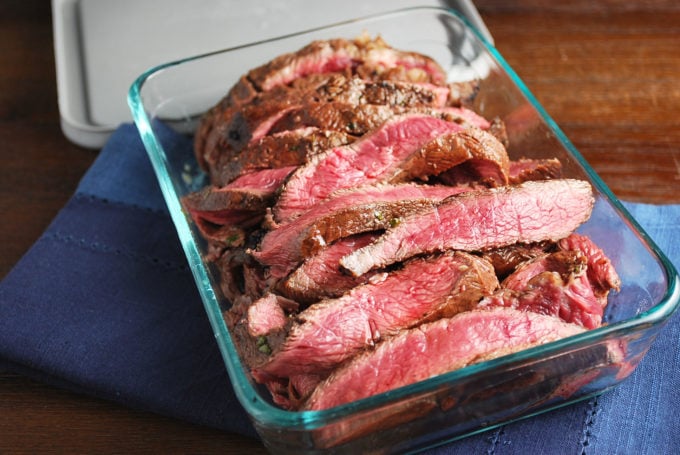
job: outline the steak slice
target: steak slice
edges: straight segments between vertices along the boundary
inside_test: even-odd
[[[365,186],[355,190],[340,191],[332,198],[316,204],[309,210],[294,220],[268,232],[263,238],[257,251],[250,252],[262,264],[269,267],[269,273],[274,278],[282,278],[289,274],[305,257],[312,255],[338,239],[363,232],[382,230],[399,223],[401,218],[410,213],[419,211],[426,207],[431,207],[447,197],[466,191],[470,191],[470,187],[453,187],[410,184]]]
[[[266,295],[252,303],[247,310],[247,325],[248,333],[254,337],[264,336],[274,331],[284,329],[289,320],[287,315],[298,308],[297,303],[283,297],[268,292]]]
[[[470,164],[476,168],[478,177],[473,183],[481,182],[493,186],[504,185],[508,184],[509,160],[506,149],[500,141],[491,134],[477,128],[469,128],[462,131],[442,135],[425,144],[421,149],[407,158],[399,167],[391,181],[409,181],[415,179],[426,179],[431,176],[436,176],[463,163]],[[459,182],[446,182],[456,186]],[[459,183],[466,184],[473,182],[465,181]]]
[[[370,278],[371,274],[366,274],[361,277],[353,277],[342,272],[339,265],[339,260],[350,252],[367,245],[376,239],[378,234],[371,232],[340,239],[318,253],[308,258],[284,280],[278,284],[277,289],[280,293],[294,300],[305,303],[310,303],[326,298],[336,298],[342,296],[345,292],[358,285],[363,284]]]
[[[359,42],[340,39],[324,41],[315,41],[295,52],[280,55],[265,64],[251,70],[246,74],[242,76],[218,105],[221,110],[231,107],[238,107],[251,101],[258,95],[278,87],[287,85],[311,75],[339,72],[350,69],[357,64],[361,51],[357,45]]]
[[[321,128],[341,131],[351,135],[360,136],[367,134],[394,116],[412,114],[426,115],[459,124],[464,127],[471,126],[487,129],[490,125],[488,121],[467,108],[450,107],[436,108],[425,106],[406,107],[394,105],[355,104],[343,102],[311,102],[286,110],[281,116],[278,111],[274,122],[267,120],[266,127],[270,128],[267,134],[310,126]]]
[[[357,104],[338,102],[310,102],[303,106],[299,105],[285,111],[283,115],[277,117],[266,134],[274,134],[282,131],[310,127],[338,131],[355,136],[361,136],[378,127],[386,121],[395,116],[395,111],[404,112],[403,108],[386,105]]]
[[[358,250],[341,259],[341,266],[355,277],[375,268],[380,268],[418,254],[449,249],[476,251],[504,246],[516,243],[528,243],[549,240],[558,240],[567,236],[590,217],[594,200],[591,188],[587,181],[564,179],[523,183],[519,185],[472,191],[450,197],[433,207],[403,218],[398,226],[391,228],[374,243]]]
[[[446,80],[446,75],[442,68],[432,59],[419,53],[403,51],[395,49],[386,44],[381,38],[370,39],[363,37],[355,40],[337,39],[314,41],[296,52],[281,55],[264,65],[249,71],[247,78],[259,91],[266,91],[280,85],[286,85],[296,79],[309,74],[338,72],[346,68],[362,65],[371,69],[363,74],[375,74],[390,68],[401,67],[408,69],[420,69],[429,76],[431,82],[441,84]]]
[[[364,79],[357,76],[348,77],[339,73],[332,75],[322,84],[312,90],[297,92],[299,93],[289,92],[288,98],[293,97],[298,104],[312,101],[321,102],[342,102],[357,105],[362,104],[395,105],[404,107],[417,106],[443,107],[447,105],[450,95],[450,90],[449,86],[443,86],[426,83]]]
[[[249,302],[256,300],[264,294],[265,290],[271,287],[264,273],[264,268],[247,253],[246,249],[256,244],[261,237],[261,231],[257,229],[253,230],[249,229],[245,241],[244,247],[222,248],[215,248],[212,257],[206,257],[206,261],[213,262],[220,278],[219,282],[220,290],[229,302],[233,303],[243,297]]]
[[[499,279],[503,279],[512,273],[518,266],[527,261],[543,255],[555,249],[555,242],[545,241],[536,243],[526,244],[519,243],[484,251],[483,257],[491,262]]]
[[[233,104],[228,95],[212,108],[202,117],[195,136],[194,147],[197,158],[202,167],[207,170],[217,161],[220,155],[226,153],[232,156],[250,142],[254,134],[262,136],[276,119],[286,111],[299,103],[294,94],[312,92],[327,82],[332,75],[324,74],[313,74],[296,80],[289,86],[279,86],[268,92],[255,92],[248,102]],[[249,124],[257,125],[261,123],[265,124],[258,133],[254,133]],[[278,102],[261,103],[263,99]]]
[[[198,162],[206,170],[211,158],[215,157],[215,146],[218,139],[224,136],[224,129],[216,135],[215,130],[220,128],[220,118],[225,111],[239,108],[251,102],[260,94],[283,86],[296,85],[297,80],[321,74],[344,72],[348,74],[356,73],[362,77],[374,80],[396,79],[413,82],[426,82],[442,85],[446,78],[445,72],[434,60],[421,54],[393,49],[380,38],[371,39],[363,37],[355,40],[336,39],[314,41],[296,52],[281,55],[261,66],[251,70],[238,81],[221,101],[202,118],[194,142]],[[389,70],[397,66],[405,71],[391,73]]]
[[[220,290],[227,300],[233,304],[237,299],[245,294],[244,286],[243,273],[244,264],[249,258],[242,248],[232,248],[224,250],[214,261],[220,276]]]
[[[509,145],[509,139],[505,123],[504,121],[497,117],[494,117],[490,123],[488,130],[495,137],[507,148]]]
[[[501,290],[492,296],[483,299],[480,303],[479,307],[502,306],[557,317],[566,322],[577,324],[590,329],[600,327],[602,318],[603,308],[595,297],[586,277],[586,259],[580,252],[568,251],[559,251],[530,260],[521,266],[504,280],[501,286]]]
[[[620,283],[617,273],[604,253],[587,237],[576,234],[572,234],[558,242],[559,251],[543,255],[526,262],[504,280],[499,292],[482,300],[479,306],[505,306],[527,311],[556,316],[565,321],[577,324],[589,329],[596,328],[601,325],[608,294],[611,289],[618,289]]]
[[[586,260],[585,256],[575,251],[558,251],[551,253],[542,255],[525,262],[503,281],[502,287],[506,289],[517,290],[522,290],[526,289],[532,279],[536,276],[547,271],[556,274],[565,282],[570,280],[574,276],[582,275],[586,269]]]
[[[603,310],[593,293],[591,288],[583,275],[572,277],[566,282],[558,272],[544,271],[533,276],[528,282],[526,288],[520,290],[510,289],[503,289],[491,297],[483,299],[480,303],[480,308],[498,306],[514,308],[518,310],[557,317],[561,320],[582,326],[589,329],[597,328],[601,325]]]
[[[342,146],[354,141],[354,137],[342,132],[309,127],[295,130],[284,131],[270,136],[265,136],[249,145],[235,155],[225,153],[220,155],[215,165],[209,169],[211,181],[214,185],[223,186],[242,175],[248,173],[263,169],[302,165],[312,157],[330,148]]]
[[[232,155],[240,150],[247,144],[259,139],[270,131],[284,130],[280,125],[292,122],[291,117],[284,121],[279,121],[291,110],[294,116],[299,116],[298,112],[308,110],[316,104],[335,103],[339,106],[381,105],[397,107],[402,110],[410,107],[425,106],[436,108],[444,107],[448,98],[449,88],[427,84],[386,81],[377,82],[364,80],[357,77],[349,77],[339,74],[332,74],[322,77],[316,75],[295,86],[287,86],[279,87],[259,95],[249,103],[238,108],[227,109],[218,116],[213,134],[222,135],[216,141],[212,140],[220,150],[210,153],[225,152]],[[272,130],[274,123],[280,126]]]
[[[415,82],[427,82],[439,85],[445,84],[447,76],[442,67],[433,59],[420,53],[394,49],[386,44],[379,36],[372,41],[368,41],[361,37],[358,41],[363,41],[363,49],[367,50],[362,56],[362,64],[356,69],[357,73],[365,77],[369,75],[381,80],[403,80]]]
[[[569,236],[559,241],[558,245],[561,249],[569,251],[578,251],[585,255],[587,259],[587,277],[593,289],[594,294],[598,297],[603,307],[607,305],[607,296],[611,289],[619,291],[621,282],[619,277],[609,258],[605,254],[589,237],[574,233]]]
[[[432,139],[440,135],[463,130],[460,125],[424,115],[408,115],[395,117],[359,140],[346,146],[331,149],[315,157],[295,172],[286,183],[273,211],[276,222],[288,222],[306,211],[318,202],[326,199],[335,191],[383,181],[387,180],[404,160]]]
[[[292,375],[287,378],[267,378],[264,383],[271,394],[273,402],[283,408],[291,410],[298,409],[303,401],[309,396],[324,377],[312,374],[301,373]]]
[[[314,304],[299,314],[283,344],[273,348],[273,354],[267,363],[255,369],[253,376],[262,380],[269,376],[286,377],[301,373],[323,374],[367,347],[372,346],[382,338],[396,334],[403,329],[470,309],[485,295],[492,293],[499,286],[490,263],[475,256],[460,252],[448,252],[438,255],[414,259],[405,263],[402,269],[393,272],[376,275],[367,284],[356,287],[340,298],[327,300]]]
[[[237,106],[247,103],[251,99],[256,96],[257,92],[244,75],[242,76],[236,84],[231,89],[226,96],[222,98],[219,102],[202,115],[194,135],[193,147],[197,162],[202,169],[207,170],[209,157],[213,155],[219,135],[214,134],[215,126],[222,112],[231,109],[235,110]]]
[[[504,308],[469,311],[406,331],[379,344],[375,350],[367,351],[343,365],[317,386],[302,408],[306,410],[327,409],[420,381],[482,361],[496,358],[525,349],[577,334],[584,330],[580,327],[551,317]]]
[[[266,169],[242,176],[224,187],[208,186],[198,191],[188,194],[182,198],[182,203],[197,226],[206,239],[218,242],[227,242],[224,246],[233,246],[242,245],[241,233],[236,237],[230,237],[222,238],[236,228],[246,228],[254,226],[263,219],[267,207],[273,203],[275,194],[286,178],[295,168],[294,166],[275,169]]]
[[[295,52],[279,55],[269,62],[249,71],[247,75],[248,80],[259,92],[266,92],[278,86],[285,86],[297,79],[313,74],[333,73],[354,66],[360,57],[360,50],[355,42],[343,39],[333,39],[331,40],[320,40],[312,42]]]
[[[386,81],[368,82],[355,78],[353,78],[354,84],[358,86],[356,97],[357,103],[385,105],[395,105],[405,107],[420,106],[443,107],[447,105],[450,95],[450,91],[448,86],[442,86],[426,83],[413,83],[398,81]],[[340,88],[345,93],[351,94],[351,91]]]
[[[533,180],[545,180],[549,179],[560,178],[562,173],[562,164],[557,158],[543,159],[532,159],[522,158],[522,159],[510,162],[509,171],[509,178],[511,183],[515,184]]]
[[[259,210],[270,203],[274,194],[288,175],[294,170],[296,166],[288,166],[282,168],[262,170],[241,176],[240,178],[223,187],[208,186],[196,192],[191,193],[184,197],[184,202],[190,209],[195,208],[199,210],[210,211],[229,209]]]

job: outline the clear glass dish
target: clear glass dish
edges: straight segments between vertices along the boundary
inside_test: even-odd
[[[587,398],[616,385],[633,371],[680,300],[679,276],[670,263],[645,234],[539,104],[498,52],[451,10],[423,7],[363,18],[248,45],[180,60],[150,69],[136,80],[129,91],[129,105],[151,160],[199,290],[236,393],[267,448],[276,453],[316,453],[328,450],[350,453],[416,451]],[[499,117],[505,121],[510,141],[509,153],[511,157],[558,157],[563,163],[565,176],[586,179],[595,188],[596,202],[592,217],[578,231],[589,236],[608,254],[622,279],[621,291],[612,293],[602,328],[447,373],[424,381],[327,410],[294,412],[278,408],[252,379],[242,365],[222,315],[229,304],[220,294],[217,273],[202,259],[207,247],[180,203],[180,197],[203,186],[206,181],[195,160],[190,140],[176,141],[176,132],[190,138],[202,113],[211,108],[246,71],[282,53],[297,50],[313,40],[341,37],[352,38],[364,32],[381,36],[393,47],[421,52],[435,58],[449,73],[451,79],[480,79],[481,85],[474,109],[487,118]]]

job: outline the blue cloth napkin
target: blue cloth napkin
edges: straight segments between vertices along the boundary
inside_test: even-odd
[[[233,393],[201,302],[136,128],[126,123],[113,134],[73,196],[44,233],[0,284],[0,368],[25,374],[36,379],[138,408],[246,435],[258,437]],[[617,388],[590,400],[436,448],[431,453],[452,454],[561,453],[572,454],[593,453],[642,454],[677,453],[680,448],[680,350],[680,319],[676,313],[632,376]],[[626,204],[633,214],[677,266],[680,262],[680,205],[666,206]]]

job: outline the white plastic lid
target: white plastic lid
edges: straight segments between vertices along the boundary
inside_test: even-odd
[[[289,0],[282,2],[263,0],[194,0],[52,0],[52,6],[58,99],[62,130],[67,138],[78,145],[94,149],[102,147],[110,135],[121,123],[132,121],[126,100],[129,87],[137,76],[153,66],[192,55],[213,51],[366,15],[411,6],[448,6],[462,14],[491,41],[491,36],[470,0],[324,0]]]

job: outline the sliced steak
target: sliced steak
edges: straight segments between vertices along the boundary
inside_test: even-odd
[[[314,74],[295,80],[290,86],[279,86],[267,92],[258,92],[246,103],[232,104],[228,95],[202,117],[200,124],[195,136],[194,148],[200,164],[206,170],[213,166],[221,155],[226,154],[233,157],[240,150],[253,140],[253,136],[262,136],[284,112],[299,104],[299,99],[302,94],[314,92],[326,83],[334,75],[322,74]],[[259,132],[255,131],[259,127]]]
[[[589,183],[577,180],[558,180],[562,170],[559,160],[508,160],[508,133],[500,118],[490,122],[468,108],[479,88],[478,82],[446,83],[445,71],[427,56],[392,49],[380,39],[318,40],[294,53],[282,55],[244,75],[202,119],[194,138],[197,158],[213,185],[181,200],[208,244],[206,258],[220,275],[221,293],[232,303],[222,314],[241,358],[255,381],[270,390],[273,402],[289,410],[324,409],[599,326],[610,290],[619,288],[619,278],[607,256],[589,239],[572,232],[589,217],[595,201]],[[520,389],[534,377],[513,382]]]
[[[345,364],[318,385],[302,408],[309,410],[326,409],[420,381],[482,361],[488,360],[580,333],[584,330],[576,325],[566,323],[551,317],[504,308],[483,311],[469,311],[406,331],[378,345],[375,350],[368,351]]]
[[[379,234],[371,232],[340,239],[307,259],[284,280],[278,284],[277,289],[284,295],[299,302],[310,303],[326,298],[336,298],[341,296],[350,289],[366,282],[373,275],[367,274],[361,277],[353,277],[342,272],[339,265],[339,260],[344,256],[357,249],[367,245],[376,239]]]
[[[248,79],[259,91],[267,91],[278,85],[286,85],[296,79],[309,74],[337,72],[346,68],[363,65],[372,70],[364,74],[375,74],[383,70],[396,67],[403,67],[407,69],[421,69],[428,75],[431,82],[440,84],[445,81],[446,75],[442,68],[432,59],[419,53],[401,51],[388,46],[380,37],[373,39],[358,39],[354,40],[338,39],[315,41],[296,52],[278,56],[268,63],[252,70],[248,74]]]
[[[244,263],[250,259],[242,248],[234,248],[223,251],[214,261],[220,276],[220,290],[227,300],[233,304],[237,299],[245,294],[244,288],[243,271]]]
[[[527,261],[543,255],[554,250],[556,247],[554,242],[547,241],[528,244],[519,243],[484,251],[482,256],[491,262],[499,279],[503,279],[513,272],[521,264]]]
[[[567,322],[578,323],[589,328],[598,327],[601,320],[601,307],[597,304],[593,305],[593,298],[585,302],[573,301],[569,287],[582,282],[578,278],[585,273],[586,259],[581,253],[560,251],[554,253],[544,254],[528,261],[521,265],[501,283],[501,290],[497,293],[482,300],[479,307],[505,306],[524,311],[528,311],[545,315],[560,317]],[[577,311],[585,314],[586,318],[572,317],[574,312],[573,306],[583,306],[583,311]],[[593,317],[594,313],[599,313],[599,317]],[[592,291],[587,293],[592,296]]]
[[[244,210],[234,209],[212,210],[201,210],[198,206],[194,206],[188,209],[190,215],[203,237],[214,247],[236,247],[243,246],[245,239],[247,229],[256,225],[263,219],[265,213],[261,210]],[[190,207],[187,203],[184,207]]]
[[[243,247],[230,248],[222,249],[212,260],[220,277],[220,289],[228,301],[234,303],[241,297],[245,297],[249,302],[254,301],[261,297],[272,285],[267,280],[262,266],[249,255]],[[245,242],[246,247],[253,242],[253,234],[249,233]]]
[[[509,160],[505,147],[493,135],[478,128],[468,128],[462,131],[442,135],[425,144],[422,148],[404,160],[390,181],[408,181],[416,179],[426,179],[432,176],[436,176],[463,163],[470,164],[477,169],[476,174],[480,177],[473,181],[487,184],[491,186],[499,186],[508,184]],[[446,182],[452,185],[456,185],[460,182]],[[464,181],[459,184],[467,184],[472,182]]]
[[[562,173],[562,164],[557,158],[545,159],[528,159],[524,158],[522,159],[510,162],[509,171],[510,182],[515,184],[533,180],[545,180],[549,179],[560,178]]]
[[[211,157],[215,156],[215,145],[219,137],[224,137],[224,129],[216,134],[222,114],[229,109],[237,109],[251,102],[260,94],[282,86],[295,85],[297,80],[320,74],[343,72],[347,74],[355,73],[366,79],[377,80],[398,80],[414,82],[425,82],[442,85],[446,78],[445,72],[435,61],[428,57],[417,53],[400,51],[389,47],[381,38],[371,39],[361,39],[353,40],[337,39],[313,42],[296,52],[278,56],[271,61],[250,71],[237,82],[220,102],[204,116],[196,134],[194,143],[198,161],[205,169]],[[396,67],[406,71],[392,73],[388,70]]]
[[[341,39],[315,41],[295,52],[280,55],[269,62],[248,72],[247,78],[256,89],[261,92],[266,92],[278,86],[285,86],[297,79],[313,74],[333,73],[354,66],[360,57],[360,50],[355,42]]]
[[[242,76],[236,84],[231,89],[228,94],[202,116],[194,134],[193,146],[196,159],[200,167],[206,171],[208,168],[208,159],[214,152],[219,135],[214,133],[215,125],[219,120],[221,113],[227,110],[236,110],[240,105],[245,104],[257,95],[257,91],[250,83],[245,76]]]
[[[340,74],[333,74],[325,82],[312,90],[288,93],[294,97],[299,105],[308,102],[342,102],[356,105],[365,104],[390,105],[405,107],[419,106],[442,107],[446,106],[449,100],[450,90],[448,86],[441,86],[428,83],[364,79],[356,76],[350,77]],[[267,101],[263,100],[260,104],[269,101],[271,97],[267,97]]]
[[[575,251],[558,251],[551,253],[542,255],[527,261],[517,268],[517,270],[506,278],[502,284],[502,288],[520,291],[526,289],[529,285],[530,281],[536,276],[544,272],[551,272],[555,273],[565,282],[570,280],[573,276],[577,276],[585,273],[586,267],[586,260],[585,256]]]
[[[505,123],[499,118],[497,117],[491,120],[488,131],[493,135],[507,148],[509,145],[509,139]]]
[[[313,374],[299,373],[301,374],[294,374],[287,378],[268,377],[256,379],[260,383],[264,384],[271,394],[273,402],[285,409],[292,410],[298,409],[304,401],[325,377]]]
[[[574,275],[566,279],[560,273],[555,271],[546,270],[535,274],[528,279],[523,289],[503,288],[497,293],[481,301],[479,307],[508,307],[524,311],[556,317],[564,321],[582,326],[589,329],[597,328],[601,325],[603,309],[599,302],[593,293],[585,274]]]
[[[354,141],[354,137],[342,132],[309,127],[300,129],[285,131],[269,136],[265,136],[242,150],[237,155],[221,154],[215,166],[210,169],[212,184],[219,186],[223,186],[242,175],[248,173],[263,169],[302,165],[312,157],[330,148],[346,145]]]
[[[242,176],[228,185],[220,188],[213,186],[208,186],[200,191],[189,194],[182,201],[191,209],[207,211],[214,211],[228,209],[258,210],[264,207],[270,202],[273,195],[288,175],[294,170],[296,166],[288,166],[282,168],[262,170],[248,174]]]
[[[468,109],[454,107],[434,108],[425,106],[407,107],[392,105],[356,104],[339,102],[312,102],[288,110],[282,115],[277,115],[275,122],[268,122],[267,127],[271,126],[267,134],[272,134],[277,132],[311,126],[326,129],[336,130],[357,136],[361,136],[370,132],[395,116],[413,114],[421,114],[460,124],[462,126],[475,126],[486,130],[490,125],[486,120]]]
[[[503,281],[501,291],[494,295],[483,299],[479,306],[505,306],[527,311],[556,316],[567,322],[578,324],[589,329],[596,328],[601,325],[604,309],[607,304],[607,295],[611,289],[618,289],[620,282],[617,274],[606,255],[588,238],[575,233],[557,242],[560,250],[532,259],[521,266]]]
[[[239,153],[245,147],[252,146],[265,137],[286,131],[313,127],[330,131],[335,131],[356,137],[368,133],[396,115],[415,113],[432,116],[467,126],[474,126],[484,129],[489,127],[489,122],[468,109],[455,107],[443,107],[388,105],[371,104],[341,101],[320,101],[312,100],[301,103],[295,99],[287,99],[280,104],[256,105],[249,105],[233,113],[229,120],[221,120],[224,115],[216,123],[205,143],[202,159],[204,166],[212,175],[219,172],[215,167],[219,167],[221,163],[239,159]]]
[[[358,93],[359,97],[356,101],[368,104],[391,105],[406,107],[421,106],[442,107],[446,106],[449,99],[450,92],[448,87],[422,83],[411,83],[396,81],[389,81],[367,82],[362,81],[363,85],[362,90]]]
[[[250,102],[259,94],[270,91],[278,87],[287,85],[311,75],[339,72],[352,69],[358,63],[361,51],[355,42],[342,39],[324,41],[315,41],[293,53],[282,54],[265,64],[251,70],[246,75],[242,76],[218,105],[221,110],[231,107],[238,107]]]
[[[298,309],[297,303],[293,301],[272,293],[268,293],[251,304],[247,310],[247,325],[248,333],[254,337],[264,336],[274,331],[284,329],[289,320],[287,315]]]
[[[219,115],[213,134],[221,134],[215,143],[217,149],[222,149],[232,155],[240,150],[247,144],[259,139],[270,131],[275,132],[290,128],[302,111],[313,110],[314,105],[332,103],[338,106],[383,105],[403,109],[414,107],[425,107],[440,108],[444,107],[448,96],[448,88],[427,84],[386,81],[375,82],[333,73],[323,78],[314,76],[300,88],[285,86],[263,93],[244,106],[228,109]],[[320,125],[324,117],[318,114],[308,116]],[[308,119],[307,124],[314,122]]]
[[[278,227],[265,235],[257,251],[250,252],[262,264],[269,267],[269,273],[274,278],[283,278],[295,268],[304,258],[317,252],[337,239],[364,232],[382,230],[399,223],[401,218],[412,212],[418,212],[425,208],[431,207],[448,197],[471,189],[467,187],[455,187],[408,184],[399,185],[379,185],[363,187],[356,190],[347,190],[336,193],[333,198],[316,204],[309,210],[294,220]]]
[[[470,309],[485,295],[489,294],[497,288],[498,282],[489,263],[475,256],[460,252],[450,252],[429,257],[414,259],[404,264],[403,269],[374,276],[367,284],[356,287],[339,299],[324,300],[311,306],[299,314],[283,345],[274,348],[273,354],[267,363],[256,369],[255,376],[261,378],[268,376],[283,377],[301,373],[325,373],[367,347],[372,346],[382,338],[396,334],[403,329]]]
[[[275,193],[295,167],[283,167],[285,168],[263,170],[244,175],[224,187],[207,186],[201,190],[187,195],[183,197],[182,203],[201,232],[206,238],[216,240],[215,237],[234,228],[244,228],[251,227],[260,222],[264,217],[266,208],[273,203]],[[236,246],[235,238],[227,246]]]
[[[338,190],[384,181],[388,179],[406,158],[437,136],[463,130],[460,125],[424,115],[409,115],[395,117],[359,140],[346,146],[331,149],[315,157],[295,172],[286,183],[273,211],[277,222],[288,222]]]
[[[439,85],[443,85],[447,77],[446,73],[438,63],[429,57],[416,52],[397,50],[387,45],[382,38],[378,37],[371,41],[361,39],[356,41],[363,41],[363,47],[366,51],[361,58],[361,68],[357,68],[357,73],[365,75],[376,75],[376,78],[392,80],[396,79],[417,82],[428,82]],[[389,74],[392,69],[397,70],[397,74]],[[400,75],[401,70],[405,70],[403,76]]]
[[[605,254],[589,237],[575,233],[559,241],[558,245],[562,249],[568,251],[578,251],[585,255],[587,259],[587,276],[595,294],[600,301],[602,306],[606,306],[608,293],[613,289],[617,291],[620,289],[620,279],[615,269],[610,260]]]
[[[288,110],[282,115],[277,117],[266,134],[274,134],[282,131],[310,127],[338,131],[355,136],[361,136],[378,127],[386,121],[395,116],[395,110],[402,113],[404,108],[397,108],[387,105],[373,105],[365,104],[357,105],[349,103],[335,102],[330,103],[322,102],[313,102],[302,106],[297,106]]]
[[[590,186],[586,181],[563,179],[523,183],[519,185],[467,192],[450,197],[433,207],[402,219],[399,225],[390,229],[375,242],[352,253],[342,259],[340,264],[350,273],[357,277],[374,268],[380,268],[422,253],[452,249],[475,251],[500,247],[520,242],[527,243],[548,240],[558,240],[567,236],[590,217],[594,200]]]

